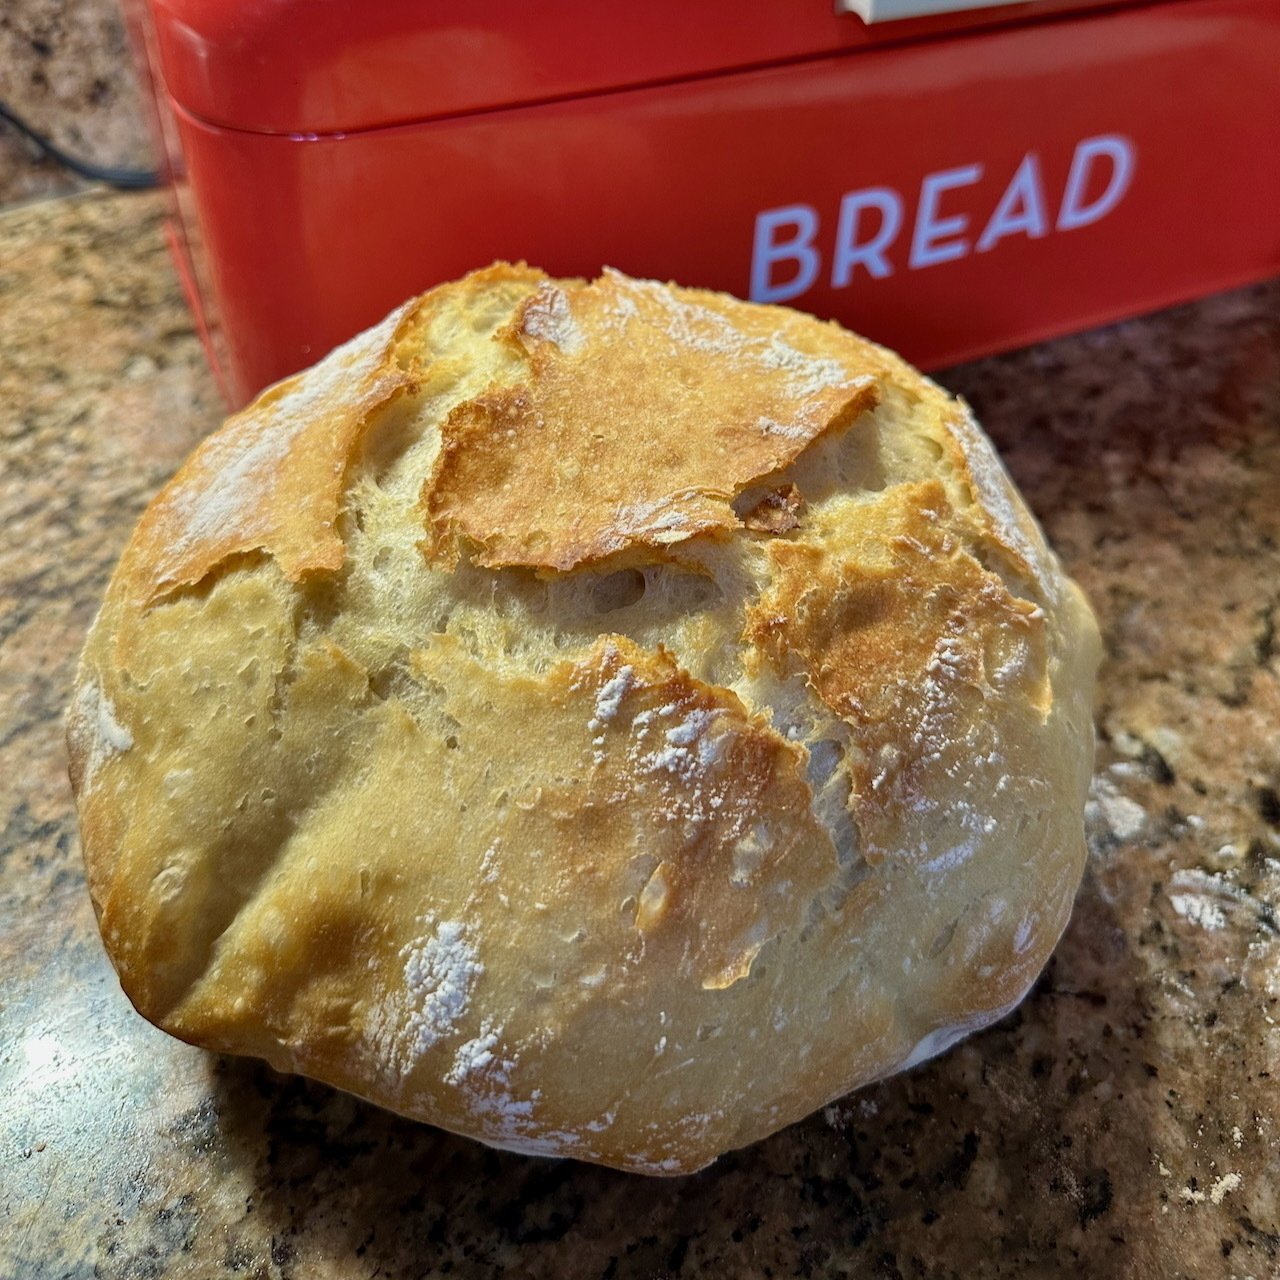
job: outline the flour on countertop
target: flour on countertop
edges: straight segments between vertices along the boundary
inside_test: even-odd
[[[1209,931],[1217,931],[1226,927],[1230,910],[1249,901],[1249,893],[1223,876],[1192,867],[1173,872],[1169,894],[1170,903],[1178,914],[1192,923]]]
[[[1189,1206],[1202,1204],[1208,1201],[1215,1205],[1220,1205],[1228,1193],[1238,1190],[1241,1187],[1243,1180],[1240,1174],[1235,1172],[1229,1172],[1214,1180],[1207,1193],[1191,1185],[1185,1186],[1180,1193],[1184,1203]],[[1166,1172],[1161,1165],[1162,1172]]]
[[[1203,897],[1187,894],[1170,894],[1170,901],[1175,910],[1180,916],[1209,931],[1217,931],[1225,927],[1227,922],[1225,914],[1217,904]]]
[[[1123,841],[1138,838],[1146,824],[1147,815],[1140,805],[1127,797],[1117,795],[1101,797],[1099,803],[1104,817],[1112,831]]]
[[[1214,1181],[1209,1192],[1209,1200],[1216,1205],[1221,1204],[1226,1195],[1241,1188],[1243,1180],[1240,1174],[1235,1172],[1229,1172]]]
[[[1090,797],[1085,808],[1086,827],[1090,836],[1091,847],[1095,846],[1099,837],[1125,842],[1135,840],[1143,834],[1148,820],[1147,812],[1133,800],[1119,793],[1108,779],[1096,775],[1090,785]]]

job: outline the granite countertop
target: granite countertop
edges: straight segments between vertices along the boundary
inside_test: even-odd
[[[1044,1277],[1275,1277],[1280,1275],[1280,303],[1280,281],[1237,291],[1144,319],[948,371],[941,380],[971,399],[1066,562],[1094,600],[1107,645],[1098,698],[1100,757],[1088,819],[1092,857],[1071,926],[1029,999],[1005,1021],[910,1074],[875,1085],[693,1177],[660,1181],[490,1151],[261,1065],[195,1051],[151,1028],[130,1009],[101,950],[81,868],[60,723],[78,649],[119,551],[143,505],[221,411],[164,250],[160,199],[92,193],[0,215],[0,979],[0,1275],[4,1278],[494,1276],[636,1280],[674,1276],[915,1278]]]
[[[75,157],[107,167],[149,169],[154,166],[141,91],[128,43],[121,0],[4,0],[0,7],[0,99],[34,128]],[[13,128],[0,123],[0,206],[27,199],[85,189],[87,183],[42,154]]]

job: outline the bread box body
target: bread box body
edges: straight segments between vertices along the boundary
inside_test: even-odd
[[[133,0],[132,25],[146,58],[175,193],[174,243],[212,361],[233,404],[316,359],[413,293],[497,258],[527,259],[558,275],[594,275],[603,266],[800,307],[842,321],[930,368],[1099,323],[1280,272],[1280,5],[1274,0],[1168,0],[1140,5],[1099,0],[1046,0],[871,25],[823,0],[654,0],[644,7],[498,0],[479,8],[416,0]]]

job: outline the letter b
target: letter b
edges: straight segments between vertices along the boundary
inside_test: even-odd
[[[756,218],[750,277],[750,297],[752,301],[774,303],[793,298],[807,291],[816,280],[820,267],[820,256],[812,243],[819,229],[817,212],[809,205],[794,205],[760,212]],[[772,283],[772,269],[775,263],[793,261],[798,265],[794,277],[781,283]],[[778,230],[789,226],[795,229],[791,238],[781,240],[775,238]]]

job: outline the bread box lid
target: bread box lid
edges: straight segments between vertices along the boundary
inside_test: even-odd
[[[444,0],[134,0],[142,7],[165,89],[178,105],[207,123],[255,132],[326,135],[684,79],[862,49],[999,24],[1019,23],[1078,10],[1122,7],[1133,0],[1035,0],[954,11],[956,0],[912,0],[907,9],[863,4],[872,17],[929,8],[925,15],[869,24],[857,12],[837,11],[837,0],[660,0],[625,7],[591,0],[490,0],[481,7]]]

